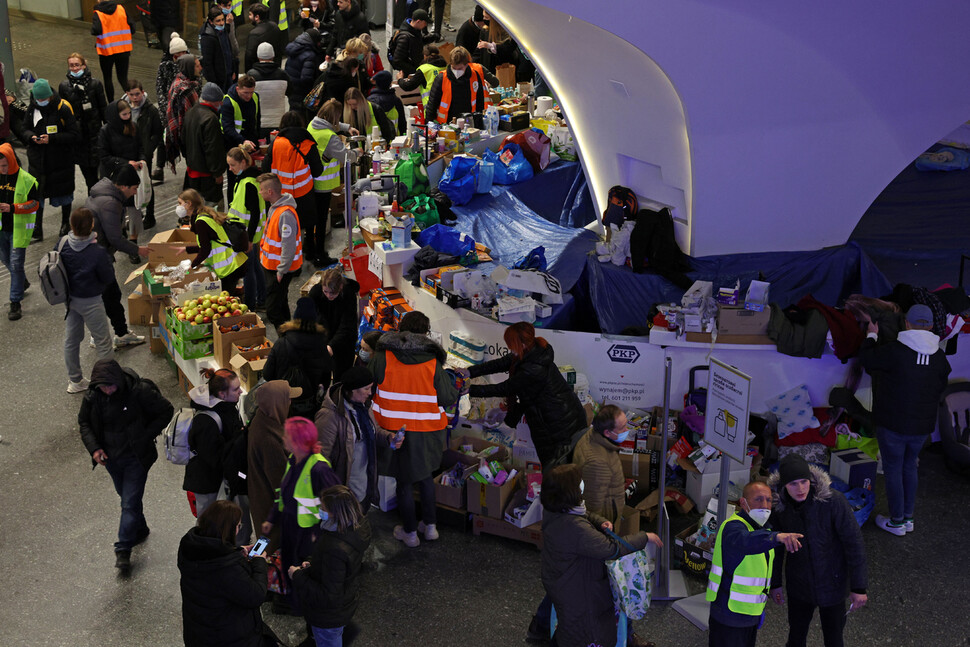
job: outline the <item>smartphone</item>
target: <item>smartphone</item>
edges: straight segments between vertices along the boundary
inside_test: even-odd
[[[253,546],[251,550],[248,554],[250,558],[261,555],[265,551],[267,546],[269,542],[269,537],[261,536]]]

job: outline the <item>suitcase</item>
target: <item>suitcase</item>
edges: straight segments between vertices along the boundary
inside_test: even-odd
[[[707,387],[696,387],[696,375],[698,371],[709,371],[709,365],[698,365],[690,369],[689,376],[689,387],[688,392],[684,397],[684,406],[695,405],[699,413],[704,414],[706,406]]]

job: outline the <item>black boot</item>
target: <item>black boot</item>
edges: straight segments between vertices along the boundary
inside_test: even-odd
[[[72,209],[72,203],[67,205],[62,205],[62,220],[59,232],[59,237],[63,237],[71,232],[70,224],[70,216]]]
[[[38,210],[37,214],[36,214],[33,232],[31,238],[31,242],[38,242],[43,240],[43,215],[42,210]]]
[[[19,320],[22,317],[21,304],[20,302],[10,302],[8,316],[8,320],[13,321]]]

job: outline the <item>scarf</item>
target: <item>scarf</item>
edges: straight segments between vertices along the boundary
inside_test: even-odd
[[[173,82],[169,92],[169,99],[166,117],[166,139],[165,143],[166,157],[173,173],[175,172],[175,161],[179,158],[184,147],[184,130],[183,125],[186,112],[198,101],[197,89],[199,84],[179,73]]]

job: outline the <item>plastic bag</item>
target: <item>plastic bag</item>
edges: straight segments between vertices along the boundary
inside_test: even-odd
[[[523,154],[519,145],[510,142],[504,145],[498,154],[487,150],[483,156],[483,160],[494,163],[494,172],[493,183],[504,185],[515,184],[530,179],[535,175],[532,167]]]
[[[492,162],[483,161],[479,163],[478,178],[475,192],[479,194],[488,193],[491,191],[494,179],[494,163]]]
[[[427,172],[422,154],[417,152],[411,152],[399,160],[395,168],[394,172],[398,177],[401,184],[407,187],[408,195],[414,195],[427,192],[429,185]]]
[[[475,249],[475,240],[451,227],[437,224],[426,229],[420,233],[417,239],[418,244],[422,246],[430,246],[438,252],[461,257]]]
[[[531,269],[543,271],[547,270],[547,262],[545,256],[545,250],[544,246],[538,246],[517,261],[513,266],[514,269]]]
[[[139,176],[140,182],[137,189],[135,197],[135,207],[139,210],[143,210],[149,203],[153,196],[153,191],[152,182],[148,171],[148,167],[146,163],[142,163],[141,169],[139,171]]]
[[[449,197],[454,205],[463,205],[469,202],[475,194],[477,184],[478,162],[474,157],[456,156],[444,172],[437,188]]]
[[[416,195],[403,203],[401,207],[403,211],[409,212],[413,215],[415,222],[421,231],[439,223],[439,216],[436,204],[429,195]]]
[[[532,166],[534,172],[537,173],[546,168],[550,162],[551,142],[550,138],[539,128],[532,128],[524,131],[507,136],[503,143],[514,143],[519,145],[524,155]]]

